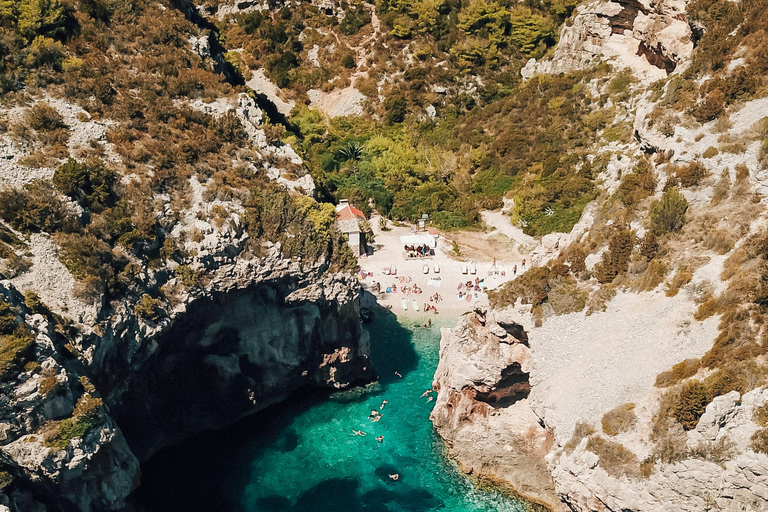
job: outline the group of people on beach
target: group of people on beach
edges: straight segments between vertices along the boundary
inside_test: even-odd
[[[424,244],[425,245],[405,245],[404,249],[408,256],[409,257],[424,257],[429,256],[434,254],[432,250],[428,245]]]

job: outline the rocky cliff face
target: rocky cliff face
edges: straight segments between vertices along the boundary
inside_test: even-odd
[[[579,6],[571,24],[563,27],[558,45],[551,59],[539,61],[531,59],[522,70],[523,77],[528,78],[537,73],[564,73],[587,68],[605,60],[612,62],[620,69],[628,66],[639,72],[637,76],[650,81],[663,78],[689,59],[694,46],[691,29],[686,21],[685,7],[687,2],[680,0],[665,0],[658,2],[634,0],[605,1],[601,0]]]
[[[527,398],[530,390],[529,377],[532,362],[527,334],[522,327],[500,312],[487,312],[478,310],[463,317],[455,329],[443,329],[440,348],[440,359],[433,386],[439,392],[431,418],[438,432],[448,444],[449,454],[457,460],[464,472],[481,478],[506,484],[525,498],[554,510],[562,509],[544,459],[553,444],[553,437],[530,407]]]
[[[0,504],[13,510],[119,510],[130,504],[129,494],[139,483],[139,461],[163,446],[182,441],[191,434],[207,428],[219,428],[278,401],[304,385],[343,388],[358,380],[370,380],[375,376],[368,360],[368,338],[359,321],[358,284],[348,276],[328,274],[319,266],[307,268],[272,254],[256,260],[224,260],[211,272],[209,285],[193,294],[183,295],[174,311],[158,325],[141,321],[128,306],[95,329],[100,332],[69,338],[55,331],[63,329],[48,316],[34,314],[25,307],[23,298],[8,281],[0,282],[2,299],[19,309],[36,338],[34,359],[45,371],[22,371],[14,381],[4,382],[0,410],[0,468],[14,477]],[[84,398],[100,396],[104,402],[85,434],[52,447],[50,432],[66,420],[76,421]],[[48,375],[54,378],[54,388],[44,382]]]
[[[651,429],[647,423],[653,413],[651,404],[637,403],[638,418],[636,427],[615,437],[596,434],[594,428],[584,432],[566,433],[563,411],[557,411],[542,392],[532,399],[530,381],[536,386],[549,387],[557,376],[542,380],[541,371],[549,363],[541,360],[536,344],[545,342],[533,326],[523,327],[525,315],[509,310],[474,311],[461,319],[456,329],[443,329],[439,363],[434,383],[438,396],[431,418],[438,432],[447,443],[449,453],[466,473],[507,486],[521,495],[554,511],[603,512],[699,511],[703,510],[754,511],[764,510],[768,499],[768,457],[750,450],[750,438],[759,428],[755,421],[755,410],[768,403],[768,391],[760,388],[741,395],[737,391],[715,398],[707,408],[696,428],[688,432],[677,431],[664,441],[670,445],[669,460],[651,462],[644,473],[633,470],[617,474],[614,454],[596,449],[595,440],[604,438],[631,448],[641,459],[652,450],[645,439]],[[599,422],[599,418],[582,418],[587,423]],[[568,362],[564,361],[563,375],[567,375]],[[527,330],[534,350],[531,354]],[[572,360],[564,348],[563,357]]]

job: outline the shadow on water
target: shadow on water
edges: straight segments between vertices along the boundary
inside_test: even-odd
[[[397,488],[377,489],[363,493],[358,492],[360,485],[358,480],[353,478],[335,478],[326,480],[302,493],[293,506],[287,498],[278,495],[274,495],[259,499],[255,504],[259,512],[389,512],[393,509],[387,504],[396,504],[399,509],[414,512],[442,509],[444,504],[427,490],[420,488],[409,488],[402,486]]]
[[[242,497],[251,477],[250,465],[265,449],[275,449],[286,454],[299,447],[299,435],[290,425],[295,418],[329,399],[350,404],[364,401],[373,393],[383,392],[387,384],[398,378],[394,372],[398,372],[404,377],[416,368],[419,358],[412,344],[412,332],[399,324],[395,315],[383,308],[378,311],[374,322],[367,326],[371,336],[371,360],[381,379],[379,383],[342,393],[310,388],[301,389],[282,402],[267,408],[224,429],[198,434],[181,445],[162,450],[141,466],[142,482],[134,496],[147,512],[165,512],[179,510],[189,512],[219,510],[229,512],[243,511]],[[257,510],[294,512],[331,510],[349,512],[386,510],[381,500],[369,504],[357,491],[359,484],[355,479],[330,479],[304,492],[293,505],[286,497],[275,495],[260,499]],[[395,493],[386,497],[390,501],[413,500],[408,494]],[[407,506],[407,510],[428,510]]]
[[[412,343],[413,332],[399,323],[395,314],[384,308],[379,307],[376,311],[376,317],[369,330],[371,334],[371,361],[379,376],[382,386],[400,378],[394,373],[397,372],[404,377],[409,373],[417,368],[419,361],[419,357]]]

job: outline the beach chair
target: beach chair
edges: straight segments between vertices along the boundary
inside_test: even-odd
[[[465,275],[468,273],[468,269],[466,264],[463,264],[461,268],[461,273]]]
[[[429,266],[430,265],[426,264],[424,265],[423,266],[423,274],[428,274],[429,272]]]
[[[440,268],[438,264],[436,262],[433,267],[434,273],[440,273]]]
[[[477,273],[477,268],[475,264],[473,263],[470,268],[470,272],[472,275],[476,275]]]

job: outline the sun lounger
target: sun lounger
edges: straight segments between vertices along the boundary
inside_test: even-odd
[[[461,273],[465,275],[468,273],[468,270],[466,265],[462,265],[461,269]]]
[[[438,264],[434,264],[433,271],[434,269],[434,273],[440,273],[440,268]]]
[[[423,266],[423,274],[428,274],[429,272],[429,266],[430,265],[426,264],[424,265]]]

